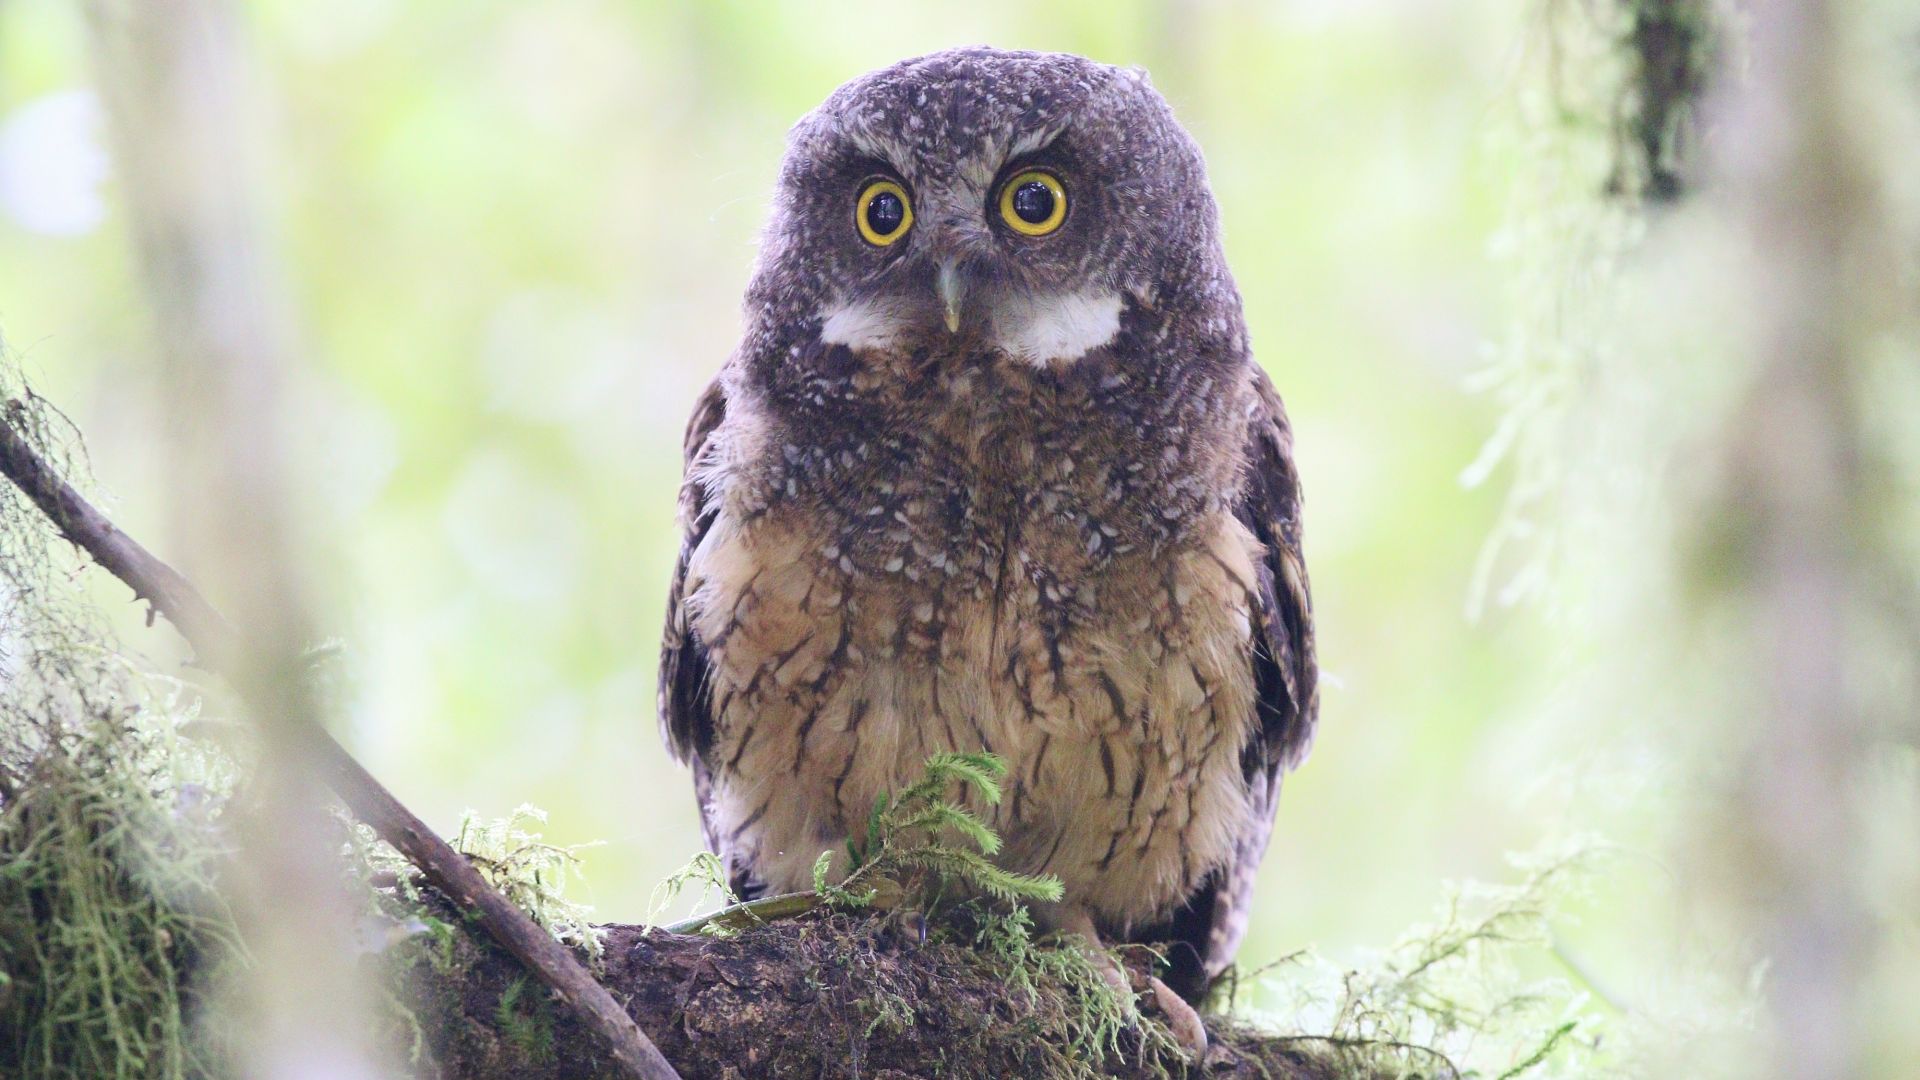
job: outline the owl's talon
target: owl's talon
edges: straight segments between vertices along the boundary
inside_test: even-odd
[[[1149,976],[1146,981],[1160,1011],[1166,1018],[1168,1026],[1176,1041],[1196,1060],[1204,1057],[1209,1045],[1209,1037],[1204,1023],[1196,1009],[1157,977]]]
[[[1204,1023],[1196,1010],[1159,978],[1150,975],[1145,978],[1146,990],[1151,993],[1175,1040],[1196,1061],[1202,1060],[1209,1046],[1209,1037]],[[1084,911],[1072,910],[1059,917],[1059,926],[1081,936],[1090,959],[1105,980],[1117,991],[1130,997],[1136,992],[1128,973],[1103,943],[1090,917]]]

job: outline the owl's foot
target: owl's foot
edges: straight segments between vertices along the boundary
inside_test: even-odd
[[[1147,984],[1175,1039],[1196,1060],[1204,1057],[1209,1045],[1209,1037],[1203,1021],[1196,1009],[1157,977],[1147,976]]]
[[[1210,1042],[1206,1028],[1197,1010],[1156,976],[1147,976],[1146,985],[1177,1043],[1197,1061],[1204,1057]],[[1083,912],[1071,912],[1058,920],[1061,929],[1077,933],[1085,940],[1088,955],[1105,980],[1118,992],[1130,997],[1136,992],[1127,973],[1103,943],[1091,919]]]

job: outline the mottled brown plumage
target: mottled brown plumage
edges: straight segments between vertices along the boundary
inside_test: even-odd
[[[1312,631],[1290,431],[1279,399],[1252,359],[1198,152],[1142,76],[1072,57],[972,49],[912,60],[846,85],[795,129],[748,305],[745,341],[694,411],[680,508],[686,541],[674,576],[661,675],[662,722],[670,747],[692,765],[707,839],[746,890],[806,888],[817,855],[838,848],[882,791],[904,787],[936,750],[990,750],[1010,762],[1007,800],[982,812],[1005,838],[1004,865],[1059,876],[1067,888],[1055,924],[1171,944],[1172,984],[1191,998],[1231,959],[1245,926],[1253,875],[1266,844],[1282,774],[1305,756],[1316,717]],[[1069,209],[1057,233],[1028,237],[997,212],[1001,184],[1037,167],[1062,181]],[[914,223],[883,247],[856,229],[857,200],[876,176],[898,183],[913,203]]]

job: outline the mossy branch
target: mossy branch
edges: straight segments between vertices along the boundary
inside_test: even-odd
[[[295,733],[326,782],[358,816],[411,861],[438,888],[469,911],[570,1008],[581,1012],[611,1049],[622,1070],[642,1080],[679,1080],[677,1073],[632,1019],[563,946],[485,880],[479,871],[401,803],[324,730],[304,723]],[[26,402],[11,401],[0,419],[0,469],[69,539],[160,611],[187,638],[203,661],[218,670],[230,669],[247,651],[247,639],[210,605],[189,581],[118,529],[45,463],[21,429],[32,410]],[[241,679],[236,688],[246,691],[253,681]]]

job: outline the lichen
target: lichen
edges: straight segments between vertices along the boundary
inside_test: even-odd
[[[1519,960],[1553,958],[1552,920],[1583,888],[1608,851],[1592,839],[1579,838],[1515,861],[1523,872],[1518,882],[1500,885],[1472,882],[1451,887],[1434,922],[1410,929],[1398,942],[1358,965],[1334,965],[1308,950],[1293,956],[1267,977],[1253,980],[1260,995],[1278,1002],[1258,1017],[1276,1029],[1297,1032],[1286,1040],[1317,1046],[1342,1068],[1372,1075],[1484,1076],[1512,1080],[1525,1076],[1616,1076],[1602,1048],[1622,1033],[1608,1015],[1588,1008],[1589,996],[1571,975],[1522,976]]]

